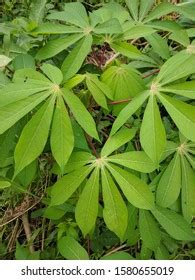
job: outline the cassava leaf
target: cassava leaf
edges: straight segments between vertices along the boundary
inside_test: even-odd
[[[104,145],[101,151],[101,156],[104,157],[108,156],[109,155],[123,145],[129,141],[134,137],[136,133],[136,129],[132,128],[133,129],[129,129],[125,127],[120,130],[114,135],[108,138],[108,139]]]
[[[152,210],[152,213],[154,216],[165,230],[171,236],[177,240],[195,240],[195,238],[194,234],[193,234],[189,224],[187,222],[183,217],[174,211],[172,210],[156,206],[156,208]]]
[[[151,93],[147,106],[145,110],[140,132],[140,141],[142,146],[144,150],[147,154],[154,162],[157,165],[160,160],[161,157],[166,145],[166,136],[165,129],[162,122],[158,106],[156,101],[156,97],[152,94]]]
[[[151,250],[156,250],[160,244],[161,238],[161,234],[158,225],[156,221],[150,212],[146,210],[140,210],[139,215],[139,228],[141,236],[141,238],[145,245]]]
[[[65,59],[62,65],[61,69],[63,73],[64,77],[64,81],[68,80],[70,78],[79,70],[83,63],[86,57],[89,53],[91,50],[92,42],[93,40],[91,34],[89,34],[86,36],[78,42],[77,43],[75,47],[69,54]]]
[[[181,101],[168,96],[164,94],[159,94],[159,98],[165,107],[167,111],[182,134],[188,139],[194,141],[195,141],[195,107],[192,105],[187,104]]]
[[[171,161],[167,167],[160,180],[158,186],[156,194],[156,201],[158,205],[164,207],[168,207],[172,205],[177,199],[179,195],[181,187],[181,171],[180,158],[179,153],[176,153],[174,157]]]
[[[139,171],[144,173],[148,173],[154,171],[156,167],[150,158],[149,158],[145,152],[141,151],[132,151],[123,153],[119,154],[116,154],[108,157],[107,160],[113,163],[115,163],[131,169]]]
[[[66,201],[67,201],[80,185],[87,176],[88,176],[92,169],[92,167],[86,166],[82,167],[80,167],[79,170],[77,170],[68,174],[63,176],[61,179],[56,182],[52,188],[51,195],[51,205],[49,206],[53,206],[62,204]]]
[[[60,167],[62,172],[63,172],[66,164],[72,152],[74,145],[74,138],[70,119],[67,111],[62,97],[58,96],[52,124],[51,134],[50,138],[51,148],[52,153],[55,159]]]
[[[94,228],[96,220],[98,213],[98,208],[99,188],[99,168],[96,168],[92,173],[86,183],[77,203],[75,211],[75,215],[77,223],[81,229],[84,236],[87,234]]]
[[[53,111],[55,99],[56,98],[52,96],[37,112],[32,118],[26,125],[23,130],[16,147],[14,155],[15,163],[15,176],[25,167],[33,161],[40,155],[44,148],[48,138],[50,126],[52,118]]]
[[[124,236],[127,226],[127,221],[128,215],[127,208],[112,178],[109,174],[107,170],[103,168],[102,171],[102,184],[103,200],[104,204],[103,215],[105,222],[108,228],[112,231],[122,240]]]
[[[95,125],[95,123],[92,117],[83,104],[77,96],[72,93],[68,90],[67,89],[63,89],[64,93],[63,98],[64,96],[65,101],[68,105],[74,116],[76,120],[88,134],[98,140],[99,138]]]
[[[114,177],[116,181],[119,185],[124,194],[130,203],[139,208],[146,209],[152,209],[154,206],[154,198],[152,193],[146,183],[144,182],[134,175],[114,165],[109,163],[108,165],[107,163],[107,167],[111,173]]]

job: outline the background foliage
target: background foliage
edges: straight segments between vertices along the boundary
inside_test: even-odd
[[[195,103],[195,1],[146,1],[142,0],[110,1],[49,1],[45,0],[23,1],[6,0],[0,3],[0,136],[0,259],[193,259],[195,254],[195,225],[194,221],[195,211]]]

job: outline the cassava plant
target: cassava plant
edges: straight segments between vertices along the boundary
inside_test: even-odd
[[[20,11],[13,3],[11,11],[6,3],[0,25],[1,54],[0,59],[0,227],[0,259],[7,259],[190,259],[194,259],[195,229],[194,217],[195,213],[195,39],[195,3],[184,3],[180,1],[145,1],[141,0],[111,1],[88,1],[89,3],[78,1],[35,1],[21,1]]]

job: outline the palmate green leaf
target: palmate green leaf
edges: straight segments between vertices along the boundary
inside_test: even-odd
[[[168,207],[172,205],[177,199],[179,195],[181,187],[181,171],[180,158],[179,153],[176,153],[174,157],[171,161],[167,167],[160,180],[158,186],[156,194],[156,201],[158,205],[164,207]]]
[[[175,10],[175,6],[170,3],[161,3],[159,4],[147,15],[143,21],[145,23],[146,23],[155,19],[157,19],[161,17],[174,11]]]
[[[70,198],[71,196],[81,184],[84,180],[89,174],[93,168],[94,167],[88,166],[81,166],[79,169],[64,176],[53,185],[51,192],[51,205],[49,206],[53,206],[62,204]]]
[[[33,84],[32,83],[27,81],[26,83],[10,83],[8,84],[0,90],[0,108],[16,102],[26,98],[36,93],[42,92],[50,89],[51,88],[51,84],[47,83]]]
[[[118,52],[127,57],[131,59],[137,59],[141,56],[142,56],[141,52],[134,46],[126,42],[116,41],[115,42],[110,44],[112,48],[113,49],[117,52]]]
[[[74,116],[76,120],[87,133],[91,136],[98,140],[99,140],[99,137],[96,128],[95,123],[92,117],[83,104],[77,96],[68,90],[67,89],[63,89],[64,94],[63,95],[64,98],[66,103],[67,103]]]
[[[128,213],[127,208],[124,201],[123,200],[120,193],[117,188],[112,178],[106,169],[102,168],[102,188],[104,207],[103,212],[103,216],[106,224],[108,228],[112,231],[122,240],[124,236],[127,227]]]
[[[108,110],[106,96],[105,98],[104,91],[101,89],[105,86],[107,89],[107,86],[103,84],[103,83],[99,81],[97,77],[91,74],[87,74],[86,80],[86,84],[94,99],[97,103],[98,104],[104,108]],[[101,88],[97,85],[101,84]],[[108,90],[109,92],[109,87]]]
[[[162,92],[175,93],[175,94],[183,96],[191,99],[195,99],[195,81],[193,80],[191,81],[187,81],[183,83],[172,84],[167,86],[162,87],[161,90]]]
[[[153,51],[157,53],[160,57],[167,60],[170,56],[169,48],[167,43],[165,39],[162,38],[159,34],[155,33],[148,36],[145,36],[146,39],[152,47]]]
[[[183,215],[188,222],[190,223],[193,217],[194,215],[195,217],[195,174],[189,163],[184,156],[181,157],[182,167],[182,192],[181,196],[182,204],[182,209]]]
[[[0,134],[4,133],[7,130],[12,126],[19,120],[33,109],[50,95],[50,92],[46,91],[48,92],[39,93],[24,99],[18,101],[14,103],[6,105],[6,106],[0,108]]]
[[[149,91],[146,91],[133,98],[131,102],[123,109],[121,111],[114,123],[112,127],[111,134],[109,135],[113,135],[131,116],[135,113],[148,97],[149,95]]]
[[[61,238],[60,239],[58,242],[58,249],[61,255],[68,260],[88,260],[89,258],[89,257],[85,249],[72,237],[68,236],[65,236]]]
[[[92,43],[93,41],[92,36],[93,35],[89,34],[79,41],[75,47],[69,54],[65,59],[62,65],[61,69],[63,73],[64,77],[64,81],[68,80],[70,78],[75,74],[77,73],[77,72],[81,67],[86,57],[89,53],[91,50]]]
[[[110,156],[106,159],[109,161],[113,163],[115,163],[131,169],[136,170],[140,172],[147,173],[149,173],[155,170],[156,168],[156,167],[152,161],[147,155],[145,152],[141,151],[130,151],[132,152],[127,152]]]
[[[157,165],[160,160],[161,157],[166,145],[166,134],[165,129],[162,122],[158,106],[156,101],[156,97],[152,94],[151,93],[147,106],[145,110],[140,132],[140,141],[142,146],[144,150],[147,154],[154,162]]]
[[[108,165],[107,163],[107,167],[113,176],[128,200],[128,201],[136,207],[149,210],[154,208],[154,198],[152,193],[146,183],[144,182],[134,175],[125,170],[122,169],[109,163]]]
[[[151,250],[155,251],[158,247],[160,244],[161,238],[161,234],[158,225],[156,221],[150,212],[146,210],[140,210],[139,215],[139,231],[140,229],[141,238],[145,245],[147,247]]]
[[[66,34],[79,33],[83,33],[83,30],[80,28],[72,26],[68,26],[61,24],[57,23],[53,23],[47,22],[39,25],[36,29],[32,31],[32,35],[36,35],[45,34],[45,35],[50,34]]]
[[[82,232],[85,237],[93,228],[94,228],[98,213],[98,208],[99,188],[99,168],[95,168],[95,169],[90,176],[90,177],[87,181],[77,203],[75,211],[75,215],[76,221]]]
[[[28,165],[33,161],[40,155],[44,148],[46,144],[49,133],[50,126],[52,118],[55,99],[55,96],[53,96],[49,99],[45,103],[36,113],[26,125],[23,130],[21,134],[18,142],[16,146],[14,154],[15,164],[15,171],[14,176],[16,176],[22,169]]]
[[[164,94],[159,94],[158,97],[165,107],[167,111],[180,131],[186,138],[192,141],[195,141],[195,107],[191,105],[185,103],[181,101],[168,96]]]
[[[101,156],[104,157],[108,156],[109,155],[123,145],[128,142],[134,137],[136,133],[136,129],[134,128],[130,129],[125,127],[120,130],[114,135],[108,138],[108,139],[104,145],[101,151]]]
[[[63,38],[59,38],[52,40],[48,41],[41,49],[39,49],[36,55],[36,59],[41,60],[47,59],[56,55],[60,52],[66,49],[75,43],[83,37],[84,35],[83,33],[75,34],[67,36]]]
[[[195,55],[194,50],[195,46],[193,45],[189,45],[186,50],[179,52],[175,55],[168,59],[161,68],[161,69],[157,77],[156,82],[161,84],[162,85],[168,84],[169,83],[187,76],[191,74],[195,73]]]
[[[43,72],[51,81],[52,82],[57,85],[61,85],[59,84],[61,83],[63,79],[63,75],[60,69],[53,65],[46,63],[44,63],[40,68]]]
[[[50,140],[52,154],[60,167],[62,174],[63,172],[66,164],[72,152],[74,145],[74,138],[70,119],[64,103],[63,98],[59,95],[57,98],[57,102],[54,114],[52,125]]]
[[[121,64],[123,65],[117,66],[112,66],[106,69],[102,75],[101,78],[103,82],[107,84],[110,88],[112,92],[112,99],[115,101],[127,99],[131,98],[137,95],[145,89],[145,85],[142,80],[140,76],[136,73],[134,69],[127,65]],[[123,107],[124,109],[125,104],[115,104],[112,109],[112,111],[114,115],[118,115],[118,114]]]
[[[86,28],[89,26],[89,21],[87,13],[85,8],[81,3],[77,2],[75,3],[66,3],[65,6],[64,11],[58,12],[54,12],[47,16],[48,19],[52,19],[62,21],[68,22],[67,23],[75,25],[79,27]]]
[[[177,240],[185,240],[183,241],[191,240],[189,241],[195,240],[195,236],[192,231],[189,224],[187,222],[182,216],[172,210],[156,206],[156,208],[152,210],[152,213],[157,220],[170,236]]]

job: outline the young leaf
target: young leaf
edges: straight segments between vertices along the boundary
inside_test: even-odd
[[[50,126],[52,118],[55,99],[56,98],[52,96],[37,112],[32,118],[26,125],[23,130],[16,147],[14,155],[15,163],[15,176],[25,167],[33,161],[40,155],[44,148],[48,138]]]
[[[135,128],[131,129],[125,127],[120,130],[114,135],[108,138],[108,139],[104,145],[101,151],[101,156],[104,157],[108,156],[109,155],[123,145],[129,141],[134,137],[136,133],[136,129]]]
[[[87,133],[91,136],[98,140],[99,140],[99,136],[98,136],[94,121],[92,117],[83,104],[77,96],[72,93],[68,90],[67,89],[63,89],[64,93],[63,98],[64,96],[65,101],[68,105],[74,116],[76,120]]]
[[[195,240],[195,236],[193,234],[189,224],[187,222],[182,216],[175,212],[171,210],[156,206],[156,208],[152,210],[152,213],[157,220],[170,236],[171,236],[177,240],[184,240],[184,241],[188,240],[190,241]]]
[[[156,165],[159,163],[161,157],[163,152],[166,145],[166,134],[165,129],[162,122],[158,106],[156,101],[156,97],[153,95],[151,95],[148,102],[147,106],[145,110],[143,119],[140,132],[140,141],[142,146],[144,150],[147,154],[153,161]]]
[[[96,168],[92,173],[87,181],[87,182],[80,196],[76,206],[75,213],[76,221],[78,225],[81,229],[84,236],[85,236],[94,228],[96,220],[98,213],[98,208],[99,188],[99,168]]]
[[[148,186],[144,182],[134,175],[120,168],[109,163],[107,166],[111,173],[114,177],[116,181],[119,185],[124,194],[130,203],[139,208],[151,210],[154,206],[154,199],[153,195]]]
[[[141,238],[143,241],[146,247],[147,247],[151,250],[155,251],[158,247],[160,244],[161,238],[161,234],[158,225],[156,221],[150,212],[146,210],[140,210],[139,215],[139,228],[141,236]]]
[[[181,171],[180,158],[179,153],[176,153],[174,158],[171,161],[167,167],[160,180],[158,186],[156,194],[156,201],[158,205],[164,207],[168,207],[172,205],[177,199],[179,195],[181,187]]]
[[[114,123],[112,127],[112,129],[110,135],[113,135],[131,116],[135,113],[148,97],[149,95],[149,91],[146,91],[133,98],[133,100],[123,109],[121,111]]]
[[[74,138],[71,123],[62,97],[58,96],[52,124],[51,134],[50,138],[51,148],[52,153],[55,159],[60,167],[62,172],[64,171],[65,165],[67,162],[72,152],[74,145]]]
[[[11,183],[9,181],[1,180],[0,178],[0,190],[3,189],[7,188],[11,186]]]
[[[89,259],[88,255],[86,251],[74,238],[69,236],[67,236],[60,238],[60,240],[58,242],[58,249],[61,255],[68,260],[87,260]]]
[[[131,152],[127,152],[119,154],[115,154],[111,156],[108,157],[107,160],[113,163],[115,163],[134,170],[145,173],[149,173],[155,170],[156,168],[156,167],[152,161],[147,155],[145,152],[141,151],[129,151]]]
[[[60,85],[60,83],[61,83],[63,79],[63,75],[60,69],[55,66],[50,64],[44,63],[41,67],[41,69],[48,78],[55,84]]]
[[[164,94],[159,94],[159,98],[165,107],[167,111],[180,131],[186,138],[192,141],[195,141],[195,107],[192,105],[187,104],[181,101],[168,96]]]
[[[108,228],[112,231],[122,240],[124,236],[127,227],[128,213],[127,208],[122,198],[120,193],[117,188],[113,180],[106,169],[102,168],[102,184],[103,200],[104,204],[103,215],[105,222]]]
[[[92,41],[93,41],[92,36],[93,35],[89,34],[86,36],[78,42],[74,49],[73,49],[65,59],[62,65],[62,67],[61,69],[63,73],[64,77],[64,81],[69,79],[70,78],[75,74],[76,74],[82,65],[86,57],[89,53],[91,51]]]
[[[11,104],[9,104],[3,107],[1,107],[0,112],[0,135],[12,126],[19,120],[28,113],[35,107],[50,95],[50,92],[45,92],[43,93],[34,95],[30,97],[23,99]]]
[[[51,205],[49,206],[53,206],[62,204],[71,197],[71,196],[76,190],[88,175],[91,172],[92,168],[88,166],[82,166],[84,167],[80,167],[79,169],[64,176],[59,180],[56,182],[52,188],[51,195]]]

